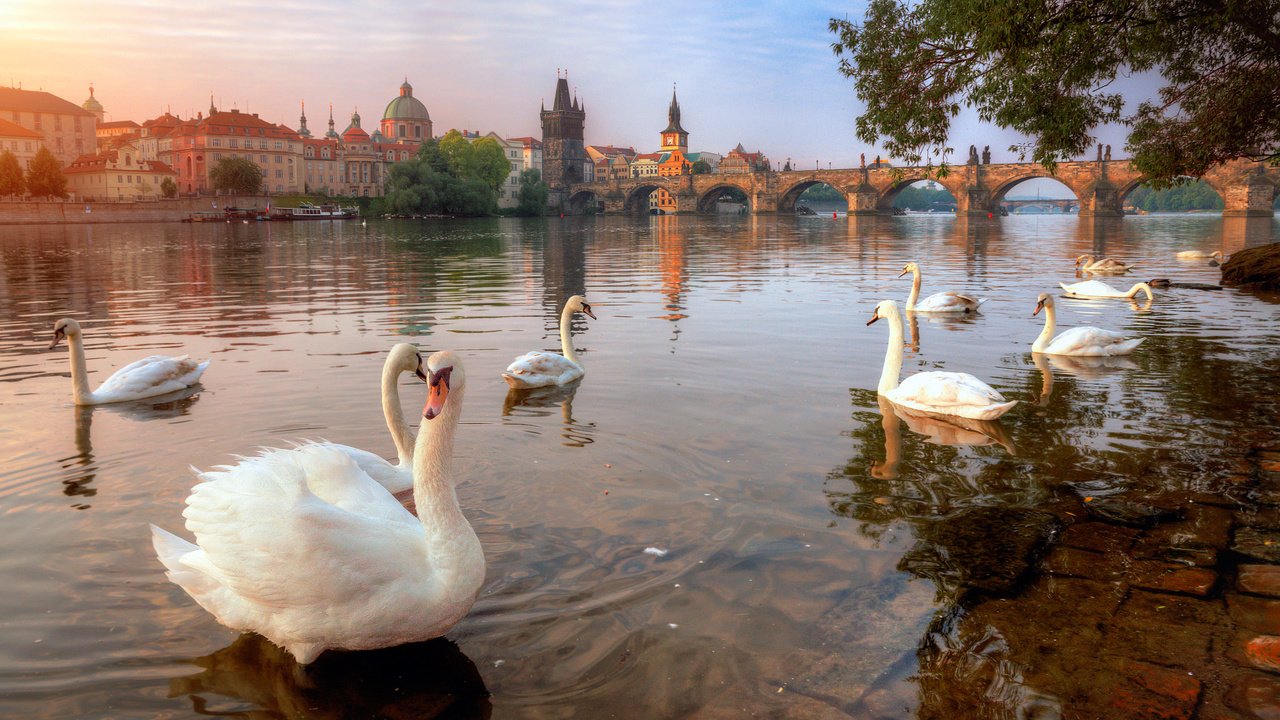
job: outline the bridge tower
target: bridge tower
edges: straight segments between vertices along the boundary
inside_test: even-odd
[[[585,104],[580,105],[576,97],[571,98],[567,77],[558,77],[552,109],[547,111],[544,104],[540,113],[543,137],[543,179],[549,186],[548,206],[552,208],[562,208],[568,200],[567,191],[571,184],[584,182],[584,165],[589,161],[584,144]]]
[[[670,152],[678,150],[684,154],[688,154],[688,132],[681,127],[681,113],[676,94],[675,88],[673,86],[673,94],[668,113],[669,121],[667,128],[661,132],[661,152]]]

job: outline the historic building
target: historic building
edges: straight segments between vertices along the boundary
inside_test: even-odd
[[[587,153],[595,167],[595,181],[605,181],[615,179],[624,179],[630,177],[630,164],[637,154],[632,147],[622,148],[610,146],[593,145],[586,148]]]
[[[585,108],[575,97],[571,100],[567,78],[561,76],[557,81],[552,110],[546,110],[544,105],[540,113],[543,137],[543,177],[550,189],[548,201],[550,207],[562,206],[567,201],[566,190],[569,185],[584,181],[585,167],[592,162],[585,152],[584,138]]]
[[[9,87],[0,87],[0,118],[39,134],[43,145],[51,151],[64,167],[80,156],[97,152],[96,126],[98,118],[93,112],[73,103],[43,91],[32,91]]]
[[[719,164],[719,173],[747,173],[759,171],[767,171],[771,169],[770,161],[760,152],[746,152],[740,142],[734,149],[729,152]]]
[[[661,142],[660,151],[666,153],[673,153],[678,152],[685,155],[688,151],[688,133],[681,125],[681,112],[674,87],[673,93],[668,112],[669,121],[667,127],[661,133]]]
[[[25,172],[29,167],[43,141],[43,136],[39,133],[28,129],[0,117],[0,151],[9,151],[16,157],[19,165]]]
[[[162,182],[167,178],[177,181],[177,173],[168,165],[160,161],[143,159],[139,150],[135,145],[126,142],[114,149],[95,154],[86,154],[72,162],[64,171],[68,183],[67,190],[82,200],[128,200],[155,199],[162,196]]]
[[[157,138],[157,158],[177,170],[180,193],[212,192],[211,171],[222,158],[243,157],[255,163],[263,173],[263,191],[279,193],[297,193],[303,190],[302,168],[303,146],[302,139],[294,130],[260,119],[256,113],[243,113],[238,110],[220,111],[211,102],[209,116],[198,115],[195,119],[173,123],[167,115],[144,124],[144,130],[165,128],[163,138]],[[144,158],[148,156],[149,147],[139,147]]]
[[[400,89],[399,96],[389,102],[380,123],[379,130],[384,142],[396,143],[421,144],[432,137],[432,123],[427,109],[423,103],[413,96],[413,89],[406,78]]]

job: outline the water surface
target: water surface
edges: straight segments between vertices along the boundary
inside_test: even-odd
[[[1154,495],[1176,491],[1227,492],[1241,456],[1274,436],[1280,348],[1276,297],[1232,291],[1159,290],[1155,303],[1058,300],[1060,327],[1088,323],[1148,338],[1132,358],[1105,364],[1034,361],[1028,350],[1042,323],[1031,315],[1037,294],[1073,280],[1072,257],[1086,251],[1137,262],[1139,276],[1216,283],[1216,268],[1173,260],[1177,249],[1232,250],[1273,241],[1276,223],[1198,216],[1145,216],[1093,223],[1070,216],[838,218],[825,217],[617,218],[289,224],[6,227],[0,251],[0,585],[0,714],[16,717],[164,717],[266,711],[268,716],[737,717],[744,713],[926,715],[942,690],[920,666],[932,624],[955,606],[976,581],[936,557],[950,518],[1078,504],[1080,482]],[[206,468],[266,445],[323,438],[393,455],[377,401],[384,352],[400,340],[463,354],[470,382],[455,458],[460,500],[485,549],[489,573],[474,611],[443,640],[372,653],[330,653],[304,671],[268,642],[222,628],[164,576],[149,543],[148,522],[180,532],[191,466]],[[911,280],[895,278],[908,259],[924,268],[924,291],[965,290],[989,299],[978,317],[912,323],[904,371],[942,369],[972,372],[1021,403],[992,429],[898,422],[875,397],[888,329],[865,324],[879,299],[905,299]],[[82,321],[93,383],[145,353],[189,354],[214,360],[202,386],[179,397],[91,409],[72,405],[66,349],[47,350],[54,320],[67,315]],[[574,322],[587,377],[569,391],[510,397],[498,372],[528,349],[558,349],[558,308],[573,293],[585,293],[599,318]],[[426,398],[423,384],[406,380],[399,390],[410,415]]]

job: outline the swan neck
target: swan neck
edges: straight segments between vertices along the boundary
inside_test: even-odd
[[[402,466],[409,464],[413,456],[413,436],[404,418],[398,390],[398,382],[401,372],[389,361],[384,366],[381,381],[381,400],[386,424],[396,448],[399,462]]]
[[[459,421],[463,389],[459,387],[451,391],[444,411],[436,418],[422,421],[413,452],[413,496],[418,516],[429,536],[450,537],[458,526],[468,524],[457,502],[451,468],[455,432]]]
[[[573,312],[566,303],[561,315],[559,326],[562,348],[562,354],[568,359],[580,365],[580,363],[573,346],[571,325]]]
[[[1140,292],[1144,292],[1149,301],[1154,299],[1152,291],[1150,287],[1147,283],[1137,283],[1127,292],[1127,297],[1131,298],[1135,297]]]
[[[77,404],[88,404],[93,400],[93,395],[89,388],[89,383],[87,373],[87,366],[82,336],[79,333],[67,336],[70,354],[70,363],[73,386],[73,397]]]
[[[1056,311],[1054,305],[1047,303],[1044,306],[1045,320],[1043,330],[1035,341],[1032,346],[1032,352],[1042,352],[1047,347],[1051,340],[1056,327]]]
[[[907,311],[913,310],[918,299],[920,293],[922,282],[920,270],[916,269],[912,271],[913,275],[912,287],[905,307]]]
[[[879,394],[886,395],[897,387],[904,353],[903,344],[903,325],[901,317],[894,306],[885,316],[890,328],[888,346],[878,389]]]

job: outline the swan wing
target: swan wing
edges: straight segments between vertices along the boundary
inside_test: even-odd
[[[891,399],[902,399],[941,410],[964,406],[984,406],[1005,402],[1005,398],[996,390],[972,375],[964,373],[934,371],[915,374],[903,381],[893,393]]]
[[[1054,337],[1044,351],[1049,354],[1100,356],[1126,354],[1138,346],[1143,339],[1130,339],[1119,333],[1090,326],[1078,326],[1070,329]]]
[[[252,629],[271,637],[291,616],[281,611],[317,612],[338,618],[340,606],[367,602],[374,591],[402,584],[407,576],[417,579],[427,565],[405,555],[424,546],[421,525],[344,453],[328,444],[312,444],[289,450],[270,450],[257,457],[242,459],[237,465],[203,473],[187,500],[186,525],[201,550],[183,557],[183,564],[209,578],[220,591],[208,598],[192,596],[234,628]]]
[[[349,446],[336,444],[333,446],[348,455],[364,473],[392,494],[397,494],[411,490],[413,486],[412,467],[408,465],[402,466],[391,462],[372,452]]]
[[[147,397],[177,391],[195,384],[208,366],[209,361],[199,362],[187,356],[173,357],[156,355],[144,358],[119,369],[100,385],[94,395],[101,397],[123,399]]]
[[[559,354],[537,351],[533,351],[517,358],[509,365],[503,375],[511,387],[535,387],[554,384],[564,384],[584,375],[582,366]]]
[[[914,310],[918,312],[962,312],[976,310],[985,300],[976,298],[952,291],[947,291],[934,294],[917,303]]]
[[[1095,280],[1091,280],[1074,283],[1070,285],[1060,283],[1060,286],[1069,294],[1085,296],[1104,297],[1119,296],[1124,295],[1113,287],[1101,281]]]

